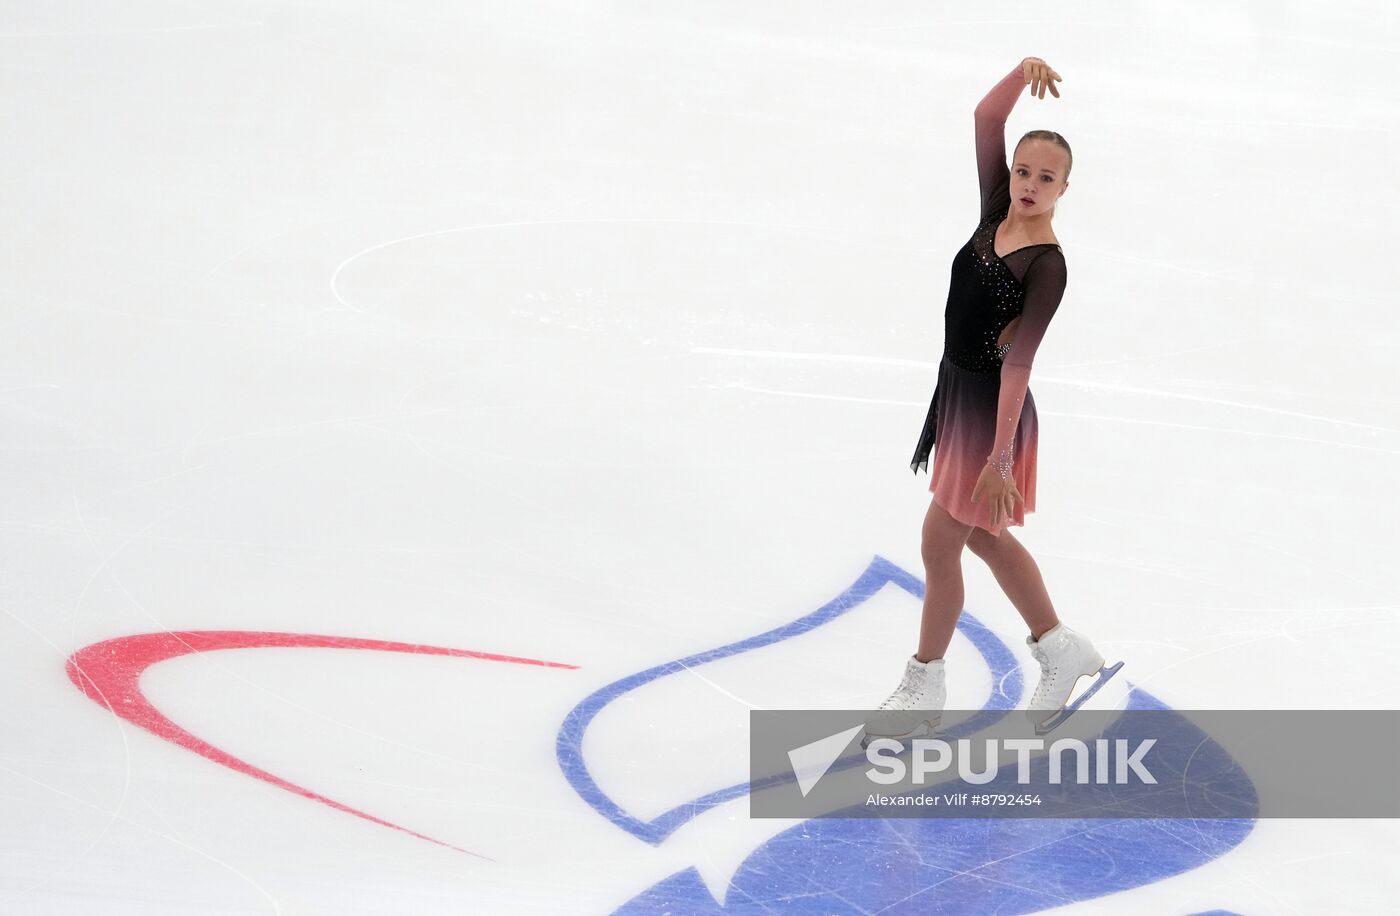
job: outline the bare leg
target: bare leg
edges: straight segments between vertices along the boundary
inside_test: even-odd
[[[961,563],[963,549],[973,528],[954,519],[940,506],[931,500],[929,509],[923,524],[921,552],[926,574],[926,585],[917,658],[920,663],[943,658],[953,634],[964,603],[964,590]]]
[[[1005,528],[998,538],[977,527],[971,533],[967,542],[969,549],[986,563],[1009,599],[1023,618],[1035,639],[1059,623],[1059,619],[1048,595],[1039,567],[1027,549]]]

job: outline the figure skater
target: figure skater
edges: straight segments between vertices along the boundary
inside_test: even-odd
[[[927,467],[929,452],[936,445],[930,488],[933,495],[923,526],[921,552],[927,578],[917,654],[908,660],[902,683],[866,721],[867,737],[903,738],[936,732],[946,700],[944,657],[965,599],[960,562],[964,545],[985,562],[1031,631],[1025,642],[1041,667],[1041,677],[1027,713],[1042,734],[1059,724],[1121,667],[1121,662],[1105,671],[1103,658],[1086,638],[1059,621],[1033,557],[1005,528],[1024,525],[1024,514],[1034,511],[1038,419],[1028,383],[1032,360],[1066,288],[1066,262],[1052,228],[1055,204],[1067,189],[1073,154],[1059,133],[1035,129],[1021,137],[1008,170],[1004,142],[1005,122],[1026,83],[1033,97],[1044,98],[1046,88],[1057,99],[1059,74],[1041,59],[1029,56],[987,93],[974,111],[976,151],[981,198],[980,223],[953,260],[945,318],[945,343],[932,402],[911,465],[915,473]],[[1080,677],[1097,675],[1099,679],[1066,710],[1065,703]]]

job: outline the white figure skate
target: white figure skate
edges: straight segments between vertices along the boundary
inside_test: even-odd
[[[902,681],[893,693],[867,719],[861,744],[864,748],[875,738],[890,738],[898,739],[933,736],[941,720],[946,698],[944,659],[935,659],[923,664],[912,656],[907,662]]]
[[[1105,669],[1105,659],[1083,635],[1060,623],[1043,634],[1038,641],[1030,636],[1025,637],[1028,647],[1041,666],[1041,677],[1026,714],[1034,724],[1037,735],[1045,735],[1061,724],[1102,687],[1124,664],[1120,661]],[[1066,707],[1066,702],[1081,677],[1099,675],[1085,692]]]

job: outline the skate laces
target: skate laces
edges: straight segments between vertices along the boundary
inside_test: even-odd
[[[914,674],[913,670],[907,667],[904,676],[896,690],[881,703],[879,709],[902,709],[906,707],[913,684]]]
[[[1032,654],[1040,664],[1042,674],[1041,681],[1035,693],[1035,697],[1037,700],[1050,690],[1053,686],[1059,669],[1058,665],[1053,664],[1043,646],[1037,643],[1031,645],[1030,649]]]
[[[878,708],[882,710],[902,710],[922,707],[916,702],[919,694],[932,687],[937,692],[942,683],[943,672],[941,666],[935,668],[907,665],[904,676],[896,690],[884,700]]]

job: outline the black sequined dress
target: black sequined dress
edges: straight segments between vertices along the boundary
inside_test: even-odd
[[[1003,122],[979,117],[977,125],[978,166],[982,187],[982,214],[974,234],[953,259],[945,318],[945,341],[935,389],[911,465],[915,473],[928,467],[929,454],[933,452],[930,488],[936,502],[958,520],[999,534],[1007,525],[1024,525],[1024,514],[1034,510],[1038,423],[1034,400],[1028,386],[1031,362],[1067,285],[1065,262],[1059,246],[1051,243],[1027,245],[997,257],[993,246],[997,229],[1008,214],[1010,174],[1004,159]],[[971,501],[974,486],[988,460],[998,458],[1010,465],[1010,473],[1024,499],[1000,525],[992,527],[987,500]]]

